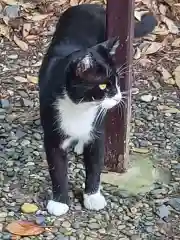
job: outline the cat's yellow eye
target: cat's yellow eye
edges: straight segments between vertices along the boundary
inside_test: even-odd
[[[100,84],[99,87],[101,90],[105,90],[107,86],[106,84]]]

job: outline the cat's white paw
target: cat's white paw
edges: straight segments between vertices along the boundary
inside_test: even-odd
[[[89,209],[90,210],[95,210],[97,211],[102,209],[106,207],[107,203],[104,197],[100,192],[99,190],[97,193],[91,195],[85,194],[84,195],[84,204],[85,208]]]
[[[68,209],[69,211],[69,206],[66,204],[58,202],[52,201],[54,200],[49,200],[47,205],[47,209],[48,211],[51,215],[60,216],[66,213],[67,213]]]
[[[81,155],[83,153],[84,147],[84,143],[79,141],[74,148],[74,152],[78,155]]]

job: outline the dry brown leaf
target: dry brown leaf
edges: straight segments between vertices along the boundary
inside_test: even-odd
[[[3,2],[8,5],[18,5],[18,2],[14,0],[0,0]]]
[[[41,66],[42,62],[42,60],[40,60],[31,66],[36,67],[37,67]]]
[[[172,76],[168,71],[168,70],[161,66],[158,66],[157,69],[158,72],[160,72],[165,83],[172,85],[176,84],[175,83],[175,82]]]
[[[147,11],[139,11],[135,10],[134,13],[135,18],[139,21],[140,21],[142,16],[147,13],[149,12]]]
[[[45,231],[46,230],[42,227],[33,223],[34,222],[22,221],[16,221],[14,222],[13,222],[7,225],[6,229],[11,233],[16,235],[23,236],[32,236],[39,235]]]
[[[162,23],[163,21],[167,26],[169,30],[172,34],[178,34],[179,33],[179,29],[178,28],[173,21],[165,16],[161,16]]]
[[[26,78],[19,76],[15,76],[14,79],[19,82],[24,83],[26,83],[28,81],[27,78]]]
[[[165,25],[166,24],[164,24],[160,26],[156,26],[154,30],[154,33],[157,35],[168,35],[169,33],[169,31]]]
[[[74,6],[79,4],[79,0],[70,0],[70,6]]]
[[[9,39],[10,39],[10,34],[8,26],[4,25],[5,24],[0,24],[0,36],[4,36]]]
[[[158,42],[152,42],[148,48],[146,49],[145,54],[147,54],[147,55],[155,53],[162,48],[162,43]]]
[[[29,75],[27,75],[27,80],[32,83],[37,84],[38,82],[38,77]]]
[[[28,49],[28,44],[21,40],[20,40],[15,34],[13,39],[14,41],[23,51],[27,51]]]
[[[137,46],[136,51],[133,57],[133,58],[137,60],[138,59],[141,57],[141,51]]]
[[[26,23],[23,25],[23,29],[22,34],[24,38],[28,36],[31,28],[31,23]]]
[[[162,15],[166,15],[167,9],[167,8],[164,4],[160,4],[159,9],[159,10]]]
[[[50,14],[36,14],[32,16],[26,16],[27,19],[31,20],[37,22],[35,21],[39,21],[43,20],[52,15],[52,13]]]
[[[173,47],[180,47],[180,38],[178,38],[174,40],[172,44]]]
[[[8,0],[0,0],[3,2],[7,5],[20,5],[25,8],[32,8],[30,9],[36,8],[34,7],[36,6],[31,3],[30,3],[26,2],[28,3],[23,3],[22,1]]]
[[[171,113],[171,114],[175,113],[179,113],[180,111],[179,109],[173,107],[172,109],[171,107],[164,105],[158,105],[157,108],[159,111],[163,111],[165,113]]]
[[[177,66],[173,73],[175,80],[176,84],[180,90],[180,65],[178,66]]]

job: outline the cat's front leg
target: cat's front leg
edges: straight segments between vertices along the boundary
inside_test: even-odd
[[[45,134],[44,142],[49,169],[50,174],[52,183],[53,199],[48,201],[47,208],[48,212],[53,215],[58,216],[65,214],[69,209],[68,202],[69,202],[68,193],[68,187],[67,166],[68,168],[67,154],[64,150],[60,148],[59,140],[59,136],[54,134],[52,135],[54,136],[46,136]]]
[[[84,205],[87,209],[91,210],[95,210],[97,211],[104,208],[107,204],[105,199],[103,195],[101,194],[100,189],[100,177],[102,169],[104,162],[104,135],[103,133],[100,137],[88,145],[84,147],[84,160],[86,171],[85,189],[84,198]]]

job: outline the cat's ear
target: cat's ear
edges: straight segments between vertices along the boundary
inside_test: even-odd
[[[104,47],[112,57],[113,56],[116,54],[116,51],[119,46],[120,42],[119,37],[114,37],[102,43],[97,45],[96,48],[98,48],[100,46]]]

